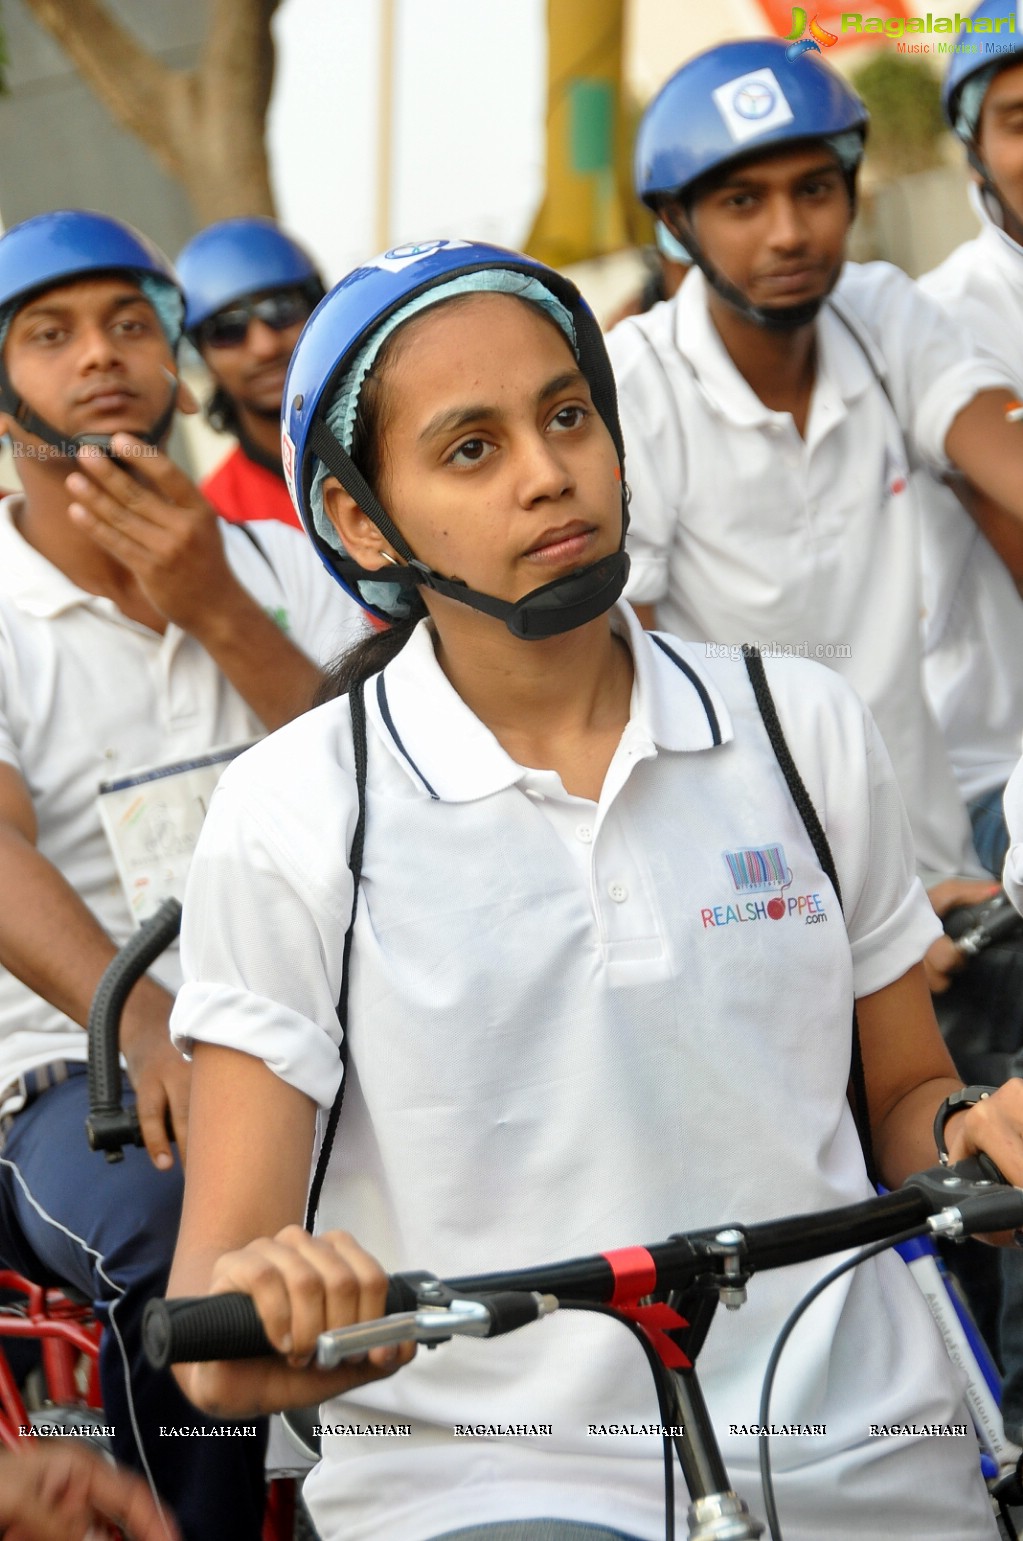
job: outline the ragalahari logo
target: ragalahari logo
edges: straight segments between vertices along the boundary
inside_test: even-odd
[[[788,58],[795,59],[806,52],[813,51],[820,52],[822,48],[832,47],[838,40],[837,36],[831,33],[821,26],[815,15],[807,27],[807,12],[803,7],[793,6],[791,13],[791,29],[784,39],[791,44],[786,51]]]

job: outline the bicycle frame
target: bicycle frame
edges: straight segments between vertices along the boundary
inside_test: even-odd
[[[59,1290],[39,1285],[10,1270],[0,1270],[0,1287],[25,1298],[22,1311],[0,1311],[0,1444],[17,1450],[22,1430],[32,1422],[2,1347],[4,1339],[28,1339],[39,1341],[47,1399],[58,1407],[101,1408],[97,1363],[101,1328],[93,1313],[91,1303],[76,1302]],[[81,1363],[88,1366],[88,1386],[83,1394],[76,1371]]]

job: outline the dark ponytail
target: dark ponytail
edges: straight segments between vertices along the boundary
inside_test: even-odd
[[[393,622],[385,629],[373,631],[337,656],[324,668],[322,681],[315,694],[312,705],[319,705],[348,693],[357,682],[364,681],[381,670],[396,657],[410,637],[417,624],[429,613],[417,590],[407,590],[411,605],[411,613],[408,618]]]
[[[238,436],[239,420],[234,401],[222,386],[217,385],[204,407],[204,416],[211,427],[216,431]]]

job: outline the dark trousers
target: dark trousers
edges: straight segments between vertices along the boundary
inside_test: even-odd
[[[953,976],[948,991],[933,998],[942,1032],[959,1074],[969,1083],[997,1085],[1012,1076],[1023,1076],[1023,938],[1015,934],[994,943]],[[976,1241],[942,1248],[947,1260],[960,1279],[976,1319],[1003,1371],[1002,1410],[1006,1434],[1016,1443],[1023,1443],[1023,1251],[1014,1248],[994,1249]],[[971,805],[977,847],[983,859],[998,875],[1008,840],[998,794],[990,794]]]
[[[4,1264],[43,1284],[70,1284],[94,1301],[104,1322],[100,1369],[106,1423],[115,1429],[112,1445],[116,1459],[145,1475],[178,1518],[186,1541],[259,1541],[264,1503],[265,1420],[256,1420],[254,1436],[223,1435],[183,1397],[169,1371],[153,1372],[141,1351],[141,1316],[148,1298],[164,1295],[181,1209],[182,1177],[178,1165],[170,1172],[158,1172],[142,1148],[126,1148],[123,1162],[109,1163],[88,1148],[85,1132],[88,1099],[85,1066],[73,1066],[69,1079],[45,1091],[13,1119],[0,1159],[0,1257]],[[184,1436],[169,1433],[184,1426],[191,1432]]]
[[[1004,785],[995,788],[971,800],[968,807],[973,833],[974,846],[983,866],[1000,882],[1010,840],[1004,816],[1003,801]]]

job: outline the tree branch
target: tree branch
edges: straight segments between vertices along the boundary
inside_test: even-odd
[[[145,142],[172,171],[176,167],[167,142],[163,119],[166,101],[174,73],[158,62],[141,44],[112,17],[100,0],[24,0],[38,23],[57,41],[71,59],[81,76],[122,126]]]
[[[270,22],[281,0],[212,0],[210,24],[198,71],[204,95],[207,89],[230,94],[237,110],[265,117],[272,88],[274,68],[274,48]]]
[[[271,20],[281,0],[209,0],[210,23],[197,67],[189,71],[166,68],[111,15],[103,0],[24,0],[36,20],[65,50],[82,78],[120,126],[144,143],[162,167],[185,187],[200,223],[244,213],[274,213],[265,148],[265,122],[273,81],[275,57]]]

